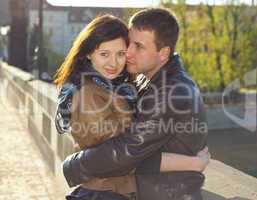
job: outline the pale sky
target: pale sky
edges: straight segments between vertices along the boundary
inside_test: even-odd
[[[153,6],[157,6],[160,1],[161,0],[47,0],[50,4],[62,6],[73,6],[92,7],[137,7],[137,8]],[[186,2],[189,4],[197,4],[201,2],[205,3],[209,1],[209,4],[223,4],[227,2],[232,0],[187,0]],[[252,0],[234,0],[234,2],[243,2],[249,4],[251,4]],[[256,4],[256,0],[254,0],[255,2],[255,6]]]
[[[154,3],[154,5],[158,5],[159,0],[46,0],[50,3],[54,5],[71,6],[75,6],[94,7],[139,7],[137,8],[152,6]]]

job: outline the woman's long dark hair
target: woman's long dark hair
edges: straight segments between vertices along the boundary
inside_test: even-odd
[[[123,38],[128,46],[129,41],[128,38],[128,29],[125,23],[118,18],[114,16],[107,14],[109,15],[105,15],[97,17],[88,24],[80,33],[75,40],[72,47],[69,52],[64,61],[58,70],[56,74],[54,83],[60,86],[64,83],[71,77],[76,74],[79,75],[82,70],[84,63],[90,62],[86,56],[94,52],[94,50],[98,48],[101,43],[105,42],[119,38]]]

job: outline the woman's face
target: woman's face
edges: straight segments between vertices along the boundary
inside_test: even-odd
[[[106,78],[109,79],[113,79],[115,78],[121,73],[125,66],[126,60],[126,53],[127,47],[125,42],[123,38],[119,38],[117,39],[116,39],[101,43],[99,47],[90,55],[87,57],[91,60],[92,64],[96,71],[97,71]]]

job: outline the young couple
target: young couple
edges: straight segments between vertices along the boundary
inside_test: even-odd
[[[187,199],[201,200],[201,187],[204,181],[204,176],[201,172],[205,169],[210,159],[208,149],[206,145],[207,127],[205,121],[205,110],[197,86],[185,70],[182,65],[179,55],[174,52],[179,33],[179,25],[173,14],[166,9],[144,9],[131,17],[128,29],[124,23],[116,17],[109,15],[97,17],[85,27],[76,39],[64,62],[58,71],[55,83],[61,87],[56,118],[56,126],[59,133],[71,133],[77,145],[78,152],[67,157],[63,164],[63,173],[70,187],[80,185],[70,194],[65,197],[69,200],[77,199],[84,200],[126,200],[130,199],[145,200],[183,200]]]

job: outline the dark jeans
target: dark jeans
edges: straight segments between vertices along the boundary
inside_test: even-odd
[[[77,188],[72,192],[66,196],[66,200],[130,200],[131,198],[123,196],[123,195],[118,194],[111,191],[99,191],[87,189],[80,186]]]
[[[200,173],[187,171],[189,172],[171,172],[156,174],[137,174],[136,178],[137,184],[138,200],[202,200],[200,189],[204,181],[204,176]]]
[[[130,197],[126,197],[122,195],[109,191],[102,191],[90,190],[82,187],[78,187],[72,192],[68,195],[66,196],[66,200],[137,200],[135,194],[131,194],[131,196]],[[201,193],[201,189],[193,194],[189,195],[185,195],[175,200],[203,200]],[[170,199],[174,200],[176,199],[172,198]],[[144,199],[139,199],[142,200],[146,200]]]
[[[176,200],[203,200],[201,193],[201,190],[198,191],[193,194],[188,195],[184,195],[180,198]]]

